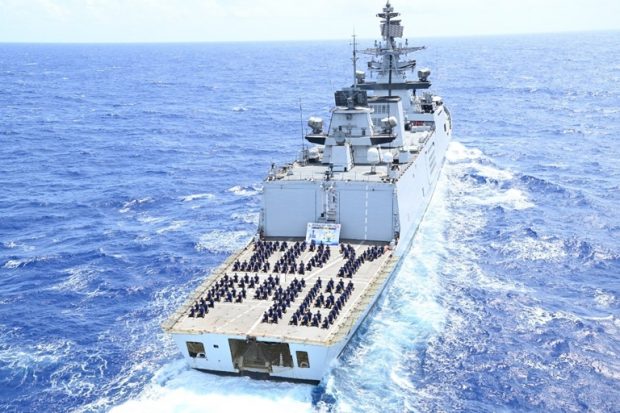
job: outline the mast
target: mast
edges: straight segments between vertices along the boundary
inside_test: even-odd
[[[356,64],[358,59],[356,53],[356,37],[355,32],[352,36],[353,40],[353,55],[352,59],[353,63],[353,72],[354,88],[357,88],[357,68]]]
[[[388,75],[388,96],[392,97],[392,74],[394,66],[393,58],[396,47],[394,37],[402,37],[403,28],[400,25],[400,20],[395,20],[392,25],[392,19],[400,15],[400,13],[395,12],[389,1],[388,1],[383,9],[383,12],[376,15],[383,19],[381,26],[382,36],[386,42],[389,56]]]

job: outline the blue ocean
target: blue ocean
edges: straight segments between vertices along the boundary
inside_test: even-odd
[[[0,44],[0,411],[12,412],[231,412],[249,408],[254,412],[620,412],[620,32],[547,35],[418,39],[429,48],[417,53],[418,67],[431,67],[433,87],[453,113],[454,133],[436,192],[412,246],[388,290],[319,386],[216,376],[189,370],[160,324],[213,269],[254,235],[261,205],[262,180],[271,164],[288,162],[299,152],[307,118],[315,114],[329,120],[334,91],[352,83],[349,41],[280,43],[73,45]]]

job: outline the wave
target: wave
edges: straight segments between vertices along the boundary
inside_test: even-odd
[[[250,212],[248,213],[232,213],[231,218],[244,223],[249,224],[254,224],[254,225],[258,224],[260,212]]]
[[[4,340],[0,348],[0,360],[3,365],[7,366],[12,370],[23,370],[30,369],[47,365],[60,363],[75,347],[75,342],[67,339],[58,339],[39,343],[31,344],[12,344]]]
[[[520,177],[521,182],[526,184],[530,190],[535,191],[547,193],[567,194],[568,193],[567,189],[559,185],[544,179],[540,178],[530,175],[525,174]]]
[[[155,217],[143,214],[140,214],[137,218],[138,221],[145,224],[154,224],[162,222],[166,220],[166,218],[162,217]]]
[[[25,251],[31,251],[35,249],[35,247],[20,242],[10,241],[4,241],[6,242],[2,242],[2,247],[6,249],[19,249]]]
[[[102,272],[102,270],[89,264],[85,264],[69,268],[63,271],[66,275],[65,279],[49,288],[50,290],[92,295],[93,291],[89,291],[89,285],[99,277]]]
[[[32,264],[54,260],[60,258],[56,255],[48,255],[44,256],[38,256],[26,258],[15,258],[7,260],[2,267],[8,269],[13,269],[22,268]]]
[[[249,239],[251,235],[248,231],[232,231],[216,230],[202,235],[195,247],[196,250],[200,252],[205,251],[216,253],[228,253],[233,252],[242,247]]]
[[[215,195],[210,193],[199,193],[195,194],[192,194],[181,197],[181,200],[185,202],[190,202],[195,200],[206,199],[211,200],[215,198]]]
[[[262,191],[262,185],[243,186],[237,185],[228,189],[228,191],[236,195],[245,197],[249,197],[254,196],[258,194]]]
[[[124,203],[121,209],[119,209],[119,212],[124,214],[130,211],[135,207],[146,203],[153,202],[153,199],[150,197],[144,197],[146,198],[133,199]]]
[[[562,260],[568,255],[563,241],[554,237],[546,237],[541,239],[529,238],[512,239],[508,242],[502,241],[491,242],[491,246],[504,255],[516,260],[535,261],[553,261],[558,262]]]
[[[182,227],[187,224],[187,221],[181,220],[174,220],[176,221],[172,221],[168,226],[155,230],[157,234],[162,234],[168,232],[176,231],[180,229]]]
[[[244,411],[249,409],[253,412],[260,413],[297,412],[314,412],[310,391],[312,387],[307,385],[252,380],[247,378],[221,377],[190,370],[184,360],[178,360],[161,368],[139,396],[112,408],[110,413],[118,413],[142,411],[162,412],[203,411],[228,413],[232,411]]]

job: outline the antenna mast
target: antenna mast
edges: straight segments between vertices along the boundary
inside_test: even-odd
[[[303,120],[302,101],[300,97],[299,99],[300,119],[300,127],[302,146],[302,156],[306,157],[305,156],[304,151],[305,151],[304,132]]]
[[[355,30],[352,36],[353,40],[353,55],[352,59],[353,65],[353,72],[354,88],[357,88],[357,75],[356,64],[358,59],[356,53],[356,39]]]

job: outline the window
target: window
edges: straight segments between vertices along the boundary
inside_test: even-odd
[[[195,358],[205,358],[206,356],[204,347],[203,343],[199,342],[186,342],[187,347],[188,351],[190,357]]]
[[[304,351],[297,351],[296,354],[298,367],[303,368],[308,368],[310,367],[309,362],[308,353]]]

